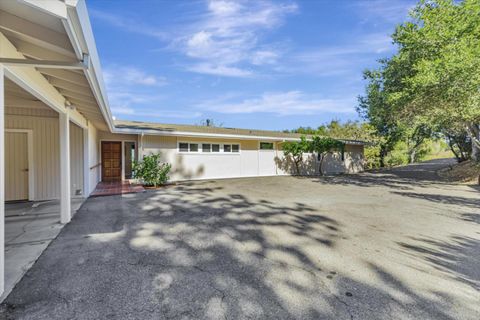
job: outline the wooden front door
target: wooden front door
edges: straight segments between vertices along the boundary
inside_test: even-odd
[[[104,182],[121,181],[121,175],[122,167],[121,158],[122,160],[121,151],[121,142],[102,141],[101,147],[102,161],[102,181]]]

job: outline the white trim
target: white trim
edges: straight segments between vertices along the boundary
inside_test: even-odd
[[[2,295],[4,291],[5,287],[5,151],[5,143],[4,145],[5,137],[4,128],[5,120],[4,122],[5,116],[4,117],[5,107],[5,90],[4,83],[5,75],[4,70],[5,70],[4,66],[0,63],[0,295]]]
[[[35,184],[34,163],[34,149],[33,134],[33,130],[29,129],[5,129],[5,132],[18,133],[23,133],[27,134],[27,146],[28,168],[28,201],[35,201],[35,192],[34,188]]]
[[[89,68],[83,71],[85,75],[102,114],[106,122],[110,132],[114,133],[114,126],[113,119],[109,106],[100,66],[99,59],[85,1],[69,1],[67,4],[67,17],[68,23],[64,23],[65,29],[77,56],[81,60],[80,53],[85,53],[89,55]]]
[[[130,179],[125,178],[125,142],[132,142],[135,146],[135,152],[138,159],[138,142],[134,140],[122,140],[122,146],[123,152],[122,150],[123,163],[122,161],[123,180],[130,180],[134,178],[128,178]],[[137,160],[135,159],[131,159],[135,161]]]
[[[89,151],[89,132],[88,125],[87,123],[87,128],[82,128],[83,134],[83,190],[83,197],[87,198],[90,194],[90,165],[89,160],[90,162]]]
[[[275,141],[269,141],[259,140],[257,145],[258,147],[258,151],[261,152],[274,152],[276,149],[276,145]],[[261,143],[271,143],[273,147],[272,149],[261,149],[260,146]]]
[[[301,138],[284,138],[278,137],[256,136],[245,135],[225,134],[203,133],[177,131],[173,132],[160,132],[156,130],[133,129],[121,128],[115,128],[111,133],[136,134],[142,134],[156,136],[168,136],[183,137],[198,138],[196,137],[205,138],[221,138],[225,139],[248,140],[257,140],[280,141],[299,141]]]
[[[261,140],[267,142],[277,142],[296,141],[300,141],[302,138],[288,137],[257,136],[252,135],[230,134],[206,133],[193,132],[179,131],[171,131],[171,132],[149,129],[120,128],[114,127],[111,133],[124,134],[141,134],[155,136],[172,136],[176,137],[199,138],[219,138],[224,139],[247,140]],[[356,141],[345,139],[337,139],[343,142],[347,145],[365,145],[365,142],[360,141]]]
[[[60,161],[60,221],[64,224],[69,223],[71,219],[71,196],[70,192],[71,188],[70,158],[70,128],[69,113],[59,113],[59,119]]]
[[[87,64],[83,61],[75,62],[77,61],[68,62],[64,61],[48,60],[22,59],[12,58],[0,58],[0,63],[10,66],[20,66],[27,67],[46,68],[61,69],[70,70],[70,69],[77,70],[82,70],[87,68]]]
[[[236,156],[241,154],[242,150],[242,146],[241,142],[224,142],[222,141],[218,142],[196,141],[181,140],[177,140],[176,144],[176,151],[178,154],[193,155],[234,155]],[[184,151],[180,151],[180,143],[193,144],[197,144],[199,147],[197,152]],[[208,144],[213,145],[215,144],[220,146],[219,151],[217,152],[209,151],[211,152],[203,152],[203,144]],[[224,145],[239,145],[239,152],[224,152]]]
[[[7,67],[4,67],[5,72],[5,76],[26,91],[31,94],[56,111],[60,113],[62,113],[66,112],[65,107],[63,106],[58,105],[49,99],[39,91],[34,88],[27,83],[20,77],[14,72]]]

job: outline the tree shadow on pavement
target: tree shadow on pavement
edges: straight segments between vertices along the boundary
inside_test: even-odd
[[[232,193],[205,182],[177,185],[161,190],[125,196],[90,198],[4,302],[0,314],[10,318],[45,319],[94,319],[101,318],[130,319],[344,319],[385,319],[387,315],[427,319],[454,319],[448,298],[430,293],[433,298],[426,298],[411,290],[387,271],[373,264],[367,265],[381,280],[380,284],[366,283],[325,269],[323,252],[326,247],[335,253],[339,239],[344,236],[343,225],[321,210],[299,202],[283,206],[266,199],[252,199],[240,193]],[[395,300],[395,291],[400,291],[410,303]],[[426,255],[411,246],[404,249]],[[453,267],[435,262],[447,269]],[[427,252],[435,260],[435,253]],[[466,241],[456,246],[467,246]],[[440,248],[445,244],[435,243]]]
[[[415,244],[402,242],[398,243],[402,252],[415,258],[422,259],[436,269],[441,271],[451,278],[464,283],[476,290],[480,290],[480,241],[474,238],[458,236],[453,236],[447,241],[440,241],[435,239],[423,238],[415,238],[411,239]]]

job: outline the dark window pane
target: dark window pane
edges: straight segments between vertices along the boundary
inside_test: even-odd
[[[234,144],[233,146],[232,144],[232,152],[239,152],[239,145],[238,144]]]
[[[231,152],[231,145],[224,145],[224,152]]]
[[[202,144],[202,152],[210,152],[211,150],[211,145],[209,144]]]
[[[260,149],[263,150],[271,150],[275,149],[273,147],[273,143],[269,142],[260,142]]]
[[[184,152],[188,152],[188,143],[179,143],[179,151]]]
[[[212,144],[212,152],[219,152],[220,150],[220,145],[218,144]]]
[[[189,145],[190,147],[190,152],[198,152],[198,144],[191,144]]]

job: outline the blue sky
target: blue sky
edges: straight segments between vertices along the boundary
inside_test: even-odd
[[[347,0],[289,1],[107,1],[91,0],[87,3],[102,65],[111,108],[115,118],[168,123],[198,124],[202,119],[211,118],[227,127],[251,128],[279,130],[307,126],[315,127],[332,119],[358,119],[355,109],[358,95],[363,93],[365,83],[362,78],[362,70],[375,67],[379,58],[390,56],[395,50],[389,37],[397,24],[403,22],[414,2],[405,0],[351,1]]]

